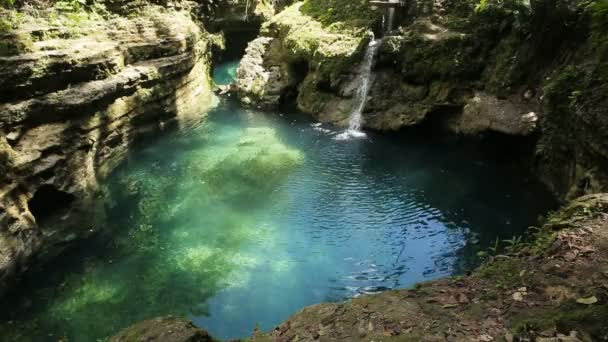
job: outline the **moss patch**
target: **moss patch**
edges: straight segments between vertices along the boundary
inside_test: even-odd
[[[261,34],[266,37],[275,38],[272,47],[264,57],[264,66],[279,66],[283,74],[290,74],[291,66],[306,63],[306,75],[298,75],[294,77],[286,75],[288,79],[304,79],[299,86],[298,107],[305,112],[317,114],[323,112],[329,105],[343,100],[333,92],[347,78],[354,66],[360,62],[365,47],[371,38],[370,31],[370,26],[373,21],[368,15],[365,22],[356,20],[358,16],[347,10],[353,6],[364,6],[358,3],[319,2],[314,1],[304,3],[298,2],[273,17],[262,27]],[[332,6],[344,13],[338,14],[333,13]],[[335,14],[328,15],[320,15],[327,12]]]
[[[482,267],[478,273],[479,277],[492,283],[499,289],[513,288],[521,283],[520,271],[522,271],[520,262],[513,258],[507,258],[505,259],[498,259]]]
[[[559,307],[546,310],[531,310],[514,317],[511,321],[511,330],[519,336],[524,336],[533,332],[541,332],[550,329],[556,329],[561,333],[567,335],[572,331],[577,331],[582,334],[585,341],[604,340],[608,334],[608,326],[604,323],[608,321],[608,305],[585,305],[576,303],[573,301]]]

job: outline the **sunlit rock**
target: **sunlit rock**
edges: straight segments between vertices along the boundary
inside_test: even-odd
[[[245,104],[272,108],[277,106],[280,102],[297,94],[296,101],[299,109],[313,115],[321,121],[337,123],[345,123],[352,106],[352,93],[345,93],[340,89],[349,87],[357,77],[354,65],[358,64],[370,38],[370,29],[379,15],[362,2],[342,1],[326,1],[312,0],[304,3],[298,2],[269,19],[262,27],[261,37],[251,42],[241,65],[237,79],[240,91],[239,95]]]
[[[266,68],[264,65],[264,58],[273,39],[268,37],[260,37],[250,43],[237,71],[236,77],[237,87],[241,95],[241,99],[244,104],[250,104],[254,99],[256,105],[267,107],[274,107],[278,106],[281,95],[289,84],[288,75],[281,73],[280,68],[276,66]]]
[[[502,99],[499,99],[495,96],[479,92],[472,97],[465,106],[462,114],[448,121],[448,125],[452,131],[468,135],[478,134],[487,131],[493,131],[513,135],[527,135],[535,131],[538,118],[534,112],[527,112],[530,106],[524,103]]]
[[[190,7],[161,8],[146,2],[137,2],[137,15],[112,14],[100,15],[97,11],[104,5],[85,11],[83,2],[71,9],[54,10],[51,3],[33,17],[30,12],[22,13],[9,34],[2,32],[0,49],[0,196],[0,291],[35,262],[45,262],[76,241],[106,230],[104,207],[97,199],[104,193],[100,182],[126,157],[134,141],[201,116],[216,103],[209,80],[212,46],[218,46],[219,36],[211,35],[191,17]],[[37,217],[28,206],[41,186],[50,186],[56,194],[69,194],[73,200],[68,203],[50,199],[62,217]],[[141,204],[142,215],[151,215],[163,208],[151,199]],[[124,190],[136,194],[134,186]],[[5,49],[5,37],[12,49]],[[2,21],[6,11],[2,7]]]

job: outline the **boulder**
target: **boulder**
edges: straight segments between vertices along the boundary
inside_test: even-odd
[[[254,104],[261,107],[268,108],[274,108],[278,106],[281,96],[289,85],[288,74],[282,72],[280,67],[275,65],[271,66],[266,66],[265,59],[269,48],[274,39],[269,37],[260,37],[249,43],[245,55],[242,59],[237,71],[236,82],[238,91],[241,99],[244,104]]]
[[[198,169],[199,176],[202,184],[208,188],[211,195],[224,200],[252,201],[260,196],[269,195],[295,168],[303,163],[304,155],[298,150],[289,147],[280,141],[273,129],[265,127],[258,128],[247,128],[233,144],[227,146],[221,143],[217,146],[211,145],[203,151],[197,152],[197,156],[193,158],[193,163],[192,167]]]
[[[108,340],[111,342],[189,342],[213,342],[217,341],[210,336],[207,332],[194,326],[191,321],[171,316],[161,317],[148,320],[137,323],[123,330],[119,333]]]
[[[511,101],[507,99],[498,99],[497,97],[481,92],[477,92],[473,97],[469,99],[463,109],[462,114],[448,121],[448,125],[452,131],[467,135],[473,135],[482,133],[488,131],[493,131],[511,135],[518,135],[525,136],[530,134],[536,130],[538,121],[538,117],[536,113],[530,110],[530,104]]]

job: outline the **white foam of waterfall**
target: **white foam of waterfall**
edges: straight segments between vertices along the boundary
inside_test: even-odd
[[[376,52],[380,42],[380,40],[372,40],[367,47],[364,58],[359,68],[358,75],[358,86],[355,95],[355,102],[356,106],[349,116],[349,127],[345,132],[337,136],[337,139],[347,139],[350,137],[365,137],[365,133],[360,131],[362,123],[362,113],[365,107],[370,84],[373,80],[373,76],[372,68]]]

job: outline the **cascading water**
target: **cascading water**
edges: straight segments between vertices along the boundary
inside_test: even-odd
[[[367,101],[367,97],[369,90],[369,85],[373,78],[372,67],[376,51],[379,45],[380,40],[372,40],[366,50],[364,59],[359,72],[359,86],[356,93],[357,99],[357,106],[350,116],[349,129],[354,130],[360,130],[362,121],[362,112]]]
[[[350,137],[365,137],[365,133],[360,131],[362,123],[362,113],[365,107],[367,100],[367,96],[369,91],[369,87],[374,75],[372,71],[372,67],[377,49],[380,44],[380,39],[376,40],[372,40],[367,47],[364,58],[359,70],[358,83],[358,87],[356,91],[356,104],[355,108],[351,113],[349,119],[349,127],[345,132],[337,136],[338,139],[347,139]]]
[[[389,7],[388,10],[388,16],[387,23],[385,31],[385,33],[389,33],[393,28],[394,18],[395,12],[395,8],[393,7]]]
[[[365,107],[370,84],[373,80],[373,75],[372,68],[376,52],[382,39],[375,39],[370,42],[365,53],[364,59],[359,69],[358,86],[356,93],[356,106],[349,116],[349,126],[346,131],[336,136],[336,139],[343,140],[353,137],[366,137],[365,133],[361,132],[362,118],[362,113]],[[393,28],[395,12],[395,8],[400,2],[400,0],[388,0],[389,3],[395,6],[388,6],[387,15],[382,17],[382,28],[384,34],[388,34]]]

